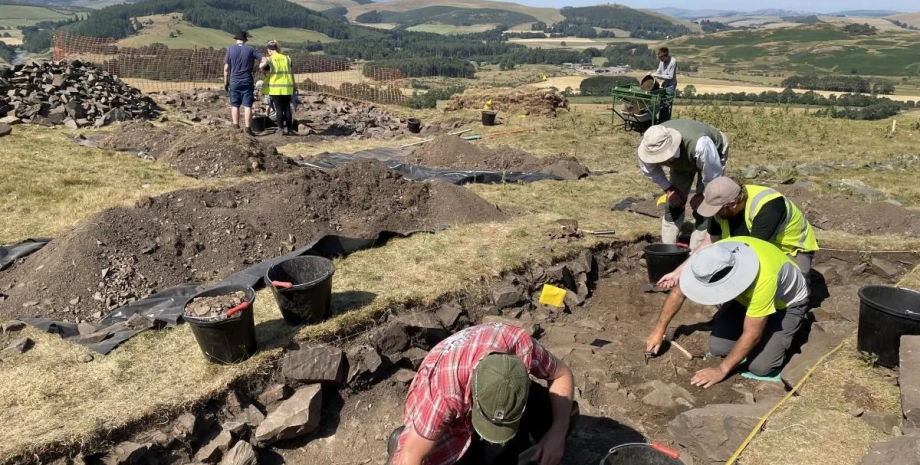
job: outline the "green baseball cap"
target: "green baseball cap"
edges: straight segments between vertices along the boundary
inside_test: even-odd
[[[491,354],[481,359],[474,370],[472,392],[473,405],[472,424],[477,433],[486,441],[496,444],[504,444],[513,438],[517,432],[527,403],[530,379],[527,369],[522,361],[515,356],[507,354]]]

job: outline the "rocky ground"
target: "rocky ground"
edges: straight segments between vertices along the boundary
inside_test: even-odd
[[[686,463],[723,463],[760,418],[786,390],[786,384],[795,384],[814,361],[856,327],[859,306],[856,291],[861,284],[892,283],[913,264],[894,254],[874,257],[873,264],[862,263],[856,254],[819,253],[816,266],[813,316],[793,357],[782,373],[783,383],[749,380],[736,374],[707,391],[688,384],[693,372],[718,362],[697,357],[705,353],[712,308],[687,303],[667,335],[695,356],[690,360],[672,346],[661,355],[646,361],[643,342],[664,300],[664,294],[642,292],[647,279],[640,243],[615,249],[583,254],[573,261],[548,268],[528,269],[505,278],[485,300],[458,299],[426,312],[393,316],[345,345],[311,344],[290,348],[269,377],[231,392],[226,398],[193,414],[185,414],[166,426],[151,428],[94,457],[120,464],[147,463],[175,464],[205,462],[230,465],[295,463],[360,464],[384,462],[387,434],[401,422],[401,411],[407,388],[427,350],[453,332],[476,322],[502,322],[526,328],[576,372],[576,398],[582,411],[566,447],[564,465],[596,464],[612,446],[634,442],[661,442],[680,451]],[[551,308],[536,303],[543,283],[551,283],[568,289],[564,308]],[[889,414],[873,412],[868,403],[860,418],[881,429],[890,426]],[[898,444],[878,448],[876,455],[890,457]]]
[[[127,85],[102,69],[75,60],[73,61],[31,62],[0,69],[0,137],[9,134],[11,125],[23,122],[53,126],[62,125],[71,129],[86,127],[100,127],[116,122],[154,117],[159,112],[153,101],[138,90]]]

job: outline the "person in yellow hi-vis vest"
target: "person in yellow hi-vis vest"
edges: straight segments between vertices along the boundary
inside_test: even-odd
[[[770,243],[777,247],[793,261],[804,275],[806,282],[810,284],[809,274],[812,267],[815,253],[819,248],[814,229],[800,209],[776,190],[764,186],[744,185],[731,178],[723,176],[715,179],[706,186],[702,201],[697,210],[700,216],[713,218],[708,227],[708,233],[700,247],[705,247],[721,239],[742,236],[754,237]],[[658,283],[661,288],[670,289],[678,283],[682,265],[678,270],[663,277]]]
[[[277,118],[277,123],[283,135],[292,135],[297,133],[293,126],[292,99],[296,90],[296,86],[292,68],[291,59],[281,53],[281,49],[277,41],[271,41],[267,43],[268,56],[263,59],[260,67],[268,72],[268,76],[264,79],[263,92],[270,96]]]

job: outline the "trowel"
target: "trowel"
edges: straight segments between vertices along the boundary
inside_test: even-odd
[[[557,222],[565,232],[569,232],[576,233],[580,231],[582,233],[600,236],[614,235],[616,230],[591,230],[579,229],[578,225],[578,221],[574,219],[558,219]]]

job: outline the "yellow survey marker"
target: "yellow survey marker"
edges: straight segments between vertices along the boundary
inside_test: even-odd
[[[564,307],[564,300],[567,290],[548,284],[544,284],[539,300],[540,303],[546,305],[556,307]]]

